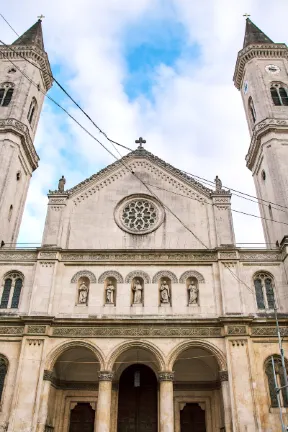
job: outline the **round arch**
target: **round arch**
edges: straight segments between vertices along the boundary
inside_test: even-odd
[[[207,341],[197,340],[189,340],[191,341],[186,341],[179,344],[172,350],[168,356],[168,362],[167,360],[168,370],[172,371],[173,367],[178,356],[184,351],[190,348],[201,348],[206,350],[212,353],[215,357],[219,366],[220,370],[227,370],[227,364],[226,357],[222,351],[212,343]]]
[[[168,270],[161,270],[163,271],[159,271],[153,276],[152,283],[157,283],[162,277],[166,277],[170,279],[172,283],[178,283],[178,279],[174,273]]]
[[[106,370],[112,370],[115,362],[120,355],[129,349],[138,348],[145,350],[154,355],[157,360],[158,371],[161,371],[165,370],[165,362],[163,353],[153,344],[147,341],[129,341],[119,344],[112,352],[109,356],[106,363]]]
[[[94,345],[88,342],[86,342],[79,340],[75,340],[73,341],[65,342],[59,345],[55,348],[48,354],[47,359],[45,366],[46,371],[47,370],[52,370],[57,360],[61,354],[70,349],[79,347],[86,348],[93,352],[100,364],[100,370],[104,370],[105,361],[104,360],[104,356],[100,349]]]
[[[21,271],[17,270],[10,270],[4,274],[3,278],[4,280],[9,277],[9,276],[14,274],[18,276],[16,277],[20,277],[24,282],[24,275]]]
[[[77,283],[80,278],[81,277],[85,277],[89,278],[90,282],[92,283],[96,283],[97,281],[95,275],[91,271],[85,270],[81,270],[83,271],[79,271],[75,274],[73,276],[71,280],[71,283]]]

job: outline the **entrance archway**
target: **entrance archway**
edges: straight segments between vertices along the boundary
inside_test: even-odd
[[[157,399],[157,379],[152,369],[144,364],[133,364],[124,370],[121,375],[119,383],[118,410],[117,432],[157,432],[158,426]]]

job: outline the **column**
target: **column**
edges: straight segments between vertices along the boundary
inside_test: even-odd
[[[111,371],[100,371],[98,376],[99,382],[98,397],[96,413],[96,432],[110,432],[111,405],[112,387],[112,382],[114,373]]]
[[[226,432],[231,432],[232,430],[232,418],[231,403],[229,387],[228,376],[228,371],[224,370],[223,370],[219,372],[219,376],[221,384],[221,388],[223,401],[224,423]]]
[[[40,405],[38,418],[37,427],[37,432],[44,432],[47,419],[48,411],[48,406],[50,387],[52,379],[52,372],[48,370],[44,370],[43,382],[42,393],[40,397]]]
[[[174,372],[159,372],[158,376],[160,384],[160,432],[174,432],[174,412],[173,389],[173,384]]]

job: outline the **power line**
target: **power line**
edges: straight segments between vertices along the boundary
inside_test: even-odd
[[[2,18],[7,24],[14,33],[19,37],[21,36],[16,32],[16,31],[5,18],[0,12],[0,15]]]

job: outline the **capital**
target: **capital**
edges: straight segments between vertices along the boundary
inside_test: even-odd
[[[99,381],[111,381],[113,380],[114,372],[112,371],[101,371],[98,373],[98,377]]]
[[[221,382],[228,381],[228,372],[227,370],[223,370],[219,372],[220,383]]]
[[[174,372],[168,371],[170,372],[166,371],[162,371],[164,372],[159,372],[158,374],[158,378],[160,382],[163,381],[173,381],[174,379]]]
[[[53,378],[53,372],[49,370],[44,370],[43,379],[43,380],[52,382]]]

